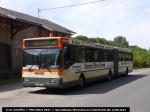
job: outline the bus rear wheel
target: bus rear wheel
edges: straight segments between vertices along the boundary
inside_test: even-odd
[[[112,80],[112,72],[110,70],[107,76],[107,80],[109,81]]]
[[[79,78],[78,83],[78,89],[80,89],[84,87],[85,85],[85,80],[84,76],[81,75]]]

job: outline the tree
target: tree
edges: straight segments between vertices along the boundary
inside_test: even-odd
[[[105,38],[93,37],[88,39],[90,40],[89,41],[98,43],[103,44],[109,44],[109,43]]]
[[[88,40],[91,42],[99,43],[97,41],[97,38],[89,38]]]
[[[122,47],[129,47],[129,44],[127,40],[126,41],[126,37],[120,36],[118,36],[114,38],[114,42],[115,46]]]
[[[87,36],[81,35],[77,36],[76,35],[75,39],[87,41],[89,40]]]
[[[132,47],[133,53],[133,63],[135,68],[149,67],[150,65],[149,61],[150,62],[149,60],[150,54],[148,50],[141,48],[137,46],[130,46],[131,49]]]
[[[107,41],[108,43],[108,45],[113,46],[114,46],[114,41],[109,41],[111,40]]]
[[[104,38],[97,38],[97,42],[101,44],[108,44],[108,41]]]

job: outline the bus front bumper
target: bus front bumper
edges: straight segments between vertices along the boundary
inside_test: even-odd
[[[22,83],[24,87],[39,87],[54,88],[66,88],[77,84],[77,82],[76,81],[72,82],[73,81],[69,82],[63,82],[63,80],[61,79],[50,79],[44,78],[46,79],[42,78],[44,79],[38,78],[23,78]]]

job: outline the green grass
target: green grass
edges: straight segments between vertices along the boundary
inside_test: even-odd
[[[1,78],[0,83],[0,85],[4,85],[13,84],[20,82],[18,79],[14,79],[2,80]]]

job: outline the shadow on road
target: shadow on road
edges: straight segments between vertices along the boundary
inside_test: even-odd
[[[123,76],[116,78],[109,82],[105,81],[99,81],[91,83],[88,84],[84,89],[78,90],[74,87],[66,89],[44,89],[36,91],[28,92],[34,94],[51,95],[49,94],[58,95],[75,95],[90,94],[104,94],[113,90],[115,90],[115,89],[130,83],[137,80],[142,78],[146,76],[147,76],[147,74],[143,75],[136,74],[134,75],[129,75],[125,77],[126,76]]]
[[[8,91],[17,90],[23,88],[22,84],[20,83],[22,82],[19,82],[15,84],[10,85],[12,84],[0,86],[0,92],[4,92]]]

